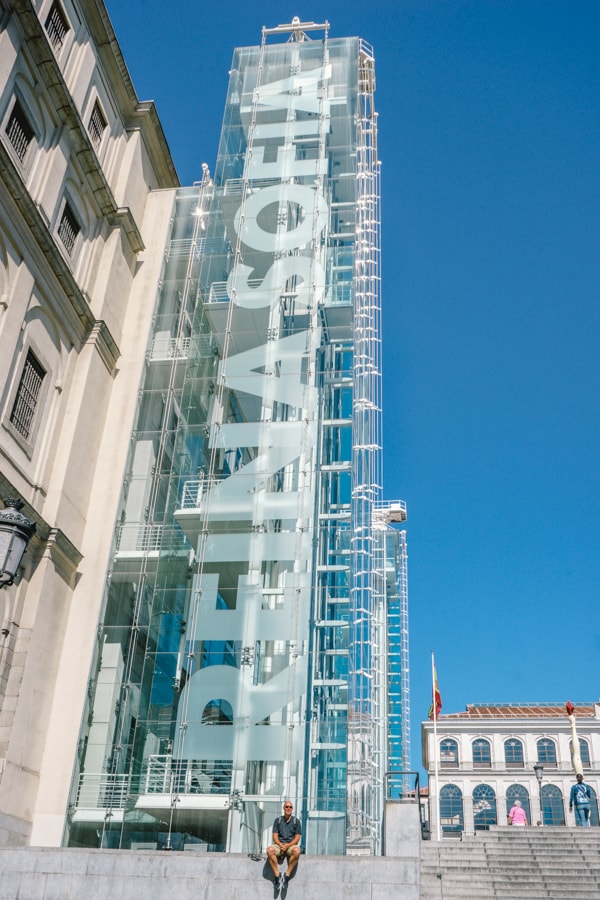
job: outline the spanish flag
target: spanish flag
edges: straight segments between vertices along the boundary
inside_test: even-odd
[[[432,720],[437,719],[442,708],[442,702],[438,684],[437,673],[435,664],[432,660],[433,681],[432,690],[432,702],[428,714],[428,718]]]

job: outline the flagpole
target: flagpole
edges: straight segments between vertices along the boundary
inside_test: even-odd
[[[436,685],[436,678],[434,654],[432,650],[432,697],[433,713],[434,735],[434,781],[436,793],[436,831],[438,843],[441,840],[440,811],[439,783],[438,770],[438,752],[437,729],[437,708]]]

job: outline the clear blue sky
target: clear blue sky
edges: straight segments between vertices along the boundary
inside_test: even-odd
[[[430,653],[434,648],[444,712],[460,711],[469,702],[598,699],[600,556],[598,551],[600,422],[598,413],[600,341],[600,4],[583,0],[415,0],[377,3],[320,2],[211,5],[179,0],[167,6],[157,0],[108,0],[107,5],[140,101],[154,99],[183,185],[200,179],[202,161],[214,166],[233,46],[258,44],[262,27],[300,19],[331,22],[331,36],[360,35],[375,46],[382,174],[385,495],[408,502],[408,521],[413,768],[420,767],[420,724],[431,702]]]

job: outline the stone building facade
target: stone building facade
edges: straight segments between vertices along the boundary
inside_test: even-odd
[[[0,592],[0,843],[60,843],[71,776],[70,763],[75,754],[111,531],[102,524],[114,516],[120,484],[110,474],[124,466],[135,403],[131,385],[139,382],[156,289],[157,271],[155,247],[164,243],[177,176],[154,105],[138,101],[103,3],[94,0],[0,0],[0,496],[22,498],[24,512],[38,525],[16,584]]]

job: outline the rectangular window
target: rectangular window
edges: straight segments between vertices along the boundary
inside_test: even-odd
[[[28,148],[34,136],[34,131],[30,124],[19,100],[16,99],[6,129],[8,138],[20,161],[23,162]]]
[[[96,150],[100,147],[103,134],[107,126],[107,122],[103,114],[100,104],[96,100],[89,123],[88,130],[93,144]]]
[[[61,49],[66,35],[69,29],[68,21],[64,12],[59,3],[55,1],[51,8],[45,23],[45,29],[51,44],[57,52]]]
[[[46,373],[32,352],[28,352],[10,417],[10,421],[15,428],[27,441],[30,437],[31,428],[42,383]]]
[[[58,235],[69,255],[72,255],[76,239],[80,231],[80,226],[68,202],[66,202],[58,228]]]

